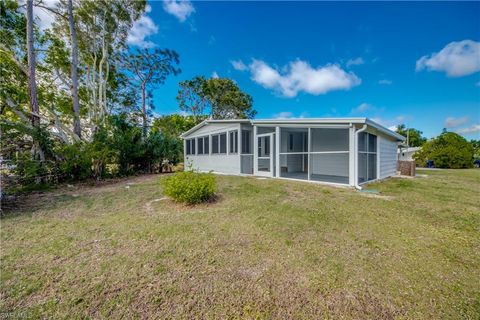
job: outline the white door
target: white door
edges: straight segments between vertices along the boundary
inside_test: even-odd
[[[256,136],[257,142],[257,150],[256,157],[255,161],[257,161],[257,172],[254,174],[261,176],[273,177],[274,169],[274,133],[269,133],[267,134],[261,134]]]

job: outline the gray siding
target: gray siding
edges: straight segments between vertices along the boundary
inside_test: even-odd
[[[190,168],[201,171],[212,171],[221,173],[234,174],[240,174],[240,159],[238,154],[227,155],[225,154],[218,155],[214,155],[187,155],[185,158],[185,168],[188,169]]]
[[[378,136],[378,143],[380,154],[379,152],[380,166],[379,170],[380,172],[380,177],[381,179],[392,176],[396,174],[397,158],[397,142],[390,140],[383,136]]]

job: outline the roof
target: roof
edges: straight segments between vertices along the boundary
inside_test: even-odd
[[[286,119],[259,119],[257,120],[241,119],[209,120],[209,119],[203,121],[199,124],[182,134],[181,137],[184,138],[192,133],[205,126],[212,123],[246,123],[254,125],[293,124],[365,124],[376,129],[385,134],[395,138],[399,141],[404,141],[405,137],[377,123],[370,119],[363,117],[358,117],[356,118],[308,118]]]

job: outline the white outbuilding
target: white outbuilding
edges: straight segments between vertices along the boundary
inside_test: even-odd
[[[182,135],[184,146],[185,169],[187,169],[237,175],[249,175],[288,179],[302,180],[332,184],[358,186],[367,182],[386,178],[396,174],[397,154],[397,147],[406,138],[367,118],[320,118],[318,119],[288,119],[254,120],[243,119],[227,120],[205,120]]]

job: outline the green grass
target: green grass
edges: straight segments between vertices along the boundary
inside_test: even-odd
[[[217,203],[187,207],[164,200],[160,185],[161,176],[149,176],[132,179],[128,189],[126,181],[99,187],[77,186],[22,198],[21,209],[1,219],[1,314],[31,318],[128,318],[277,319],[281,318],[372,319],[479,319],[480,312],[480,170],[423,171],[428,177],[412,179],[392,179],[369,186],[380,191],[380,195],[364,194],[352,190],[291,181],[221,176],[217,177],[219,191]]]

